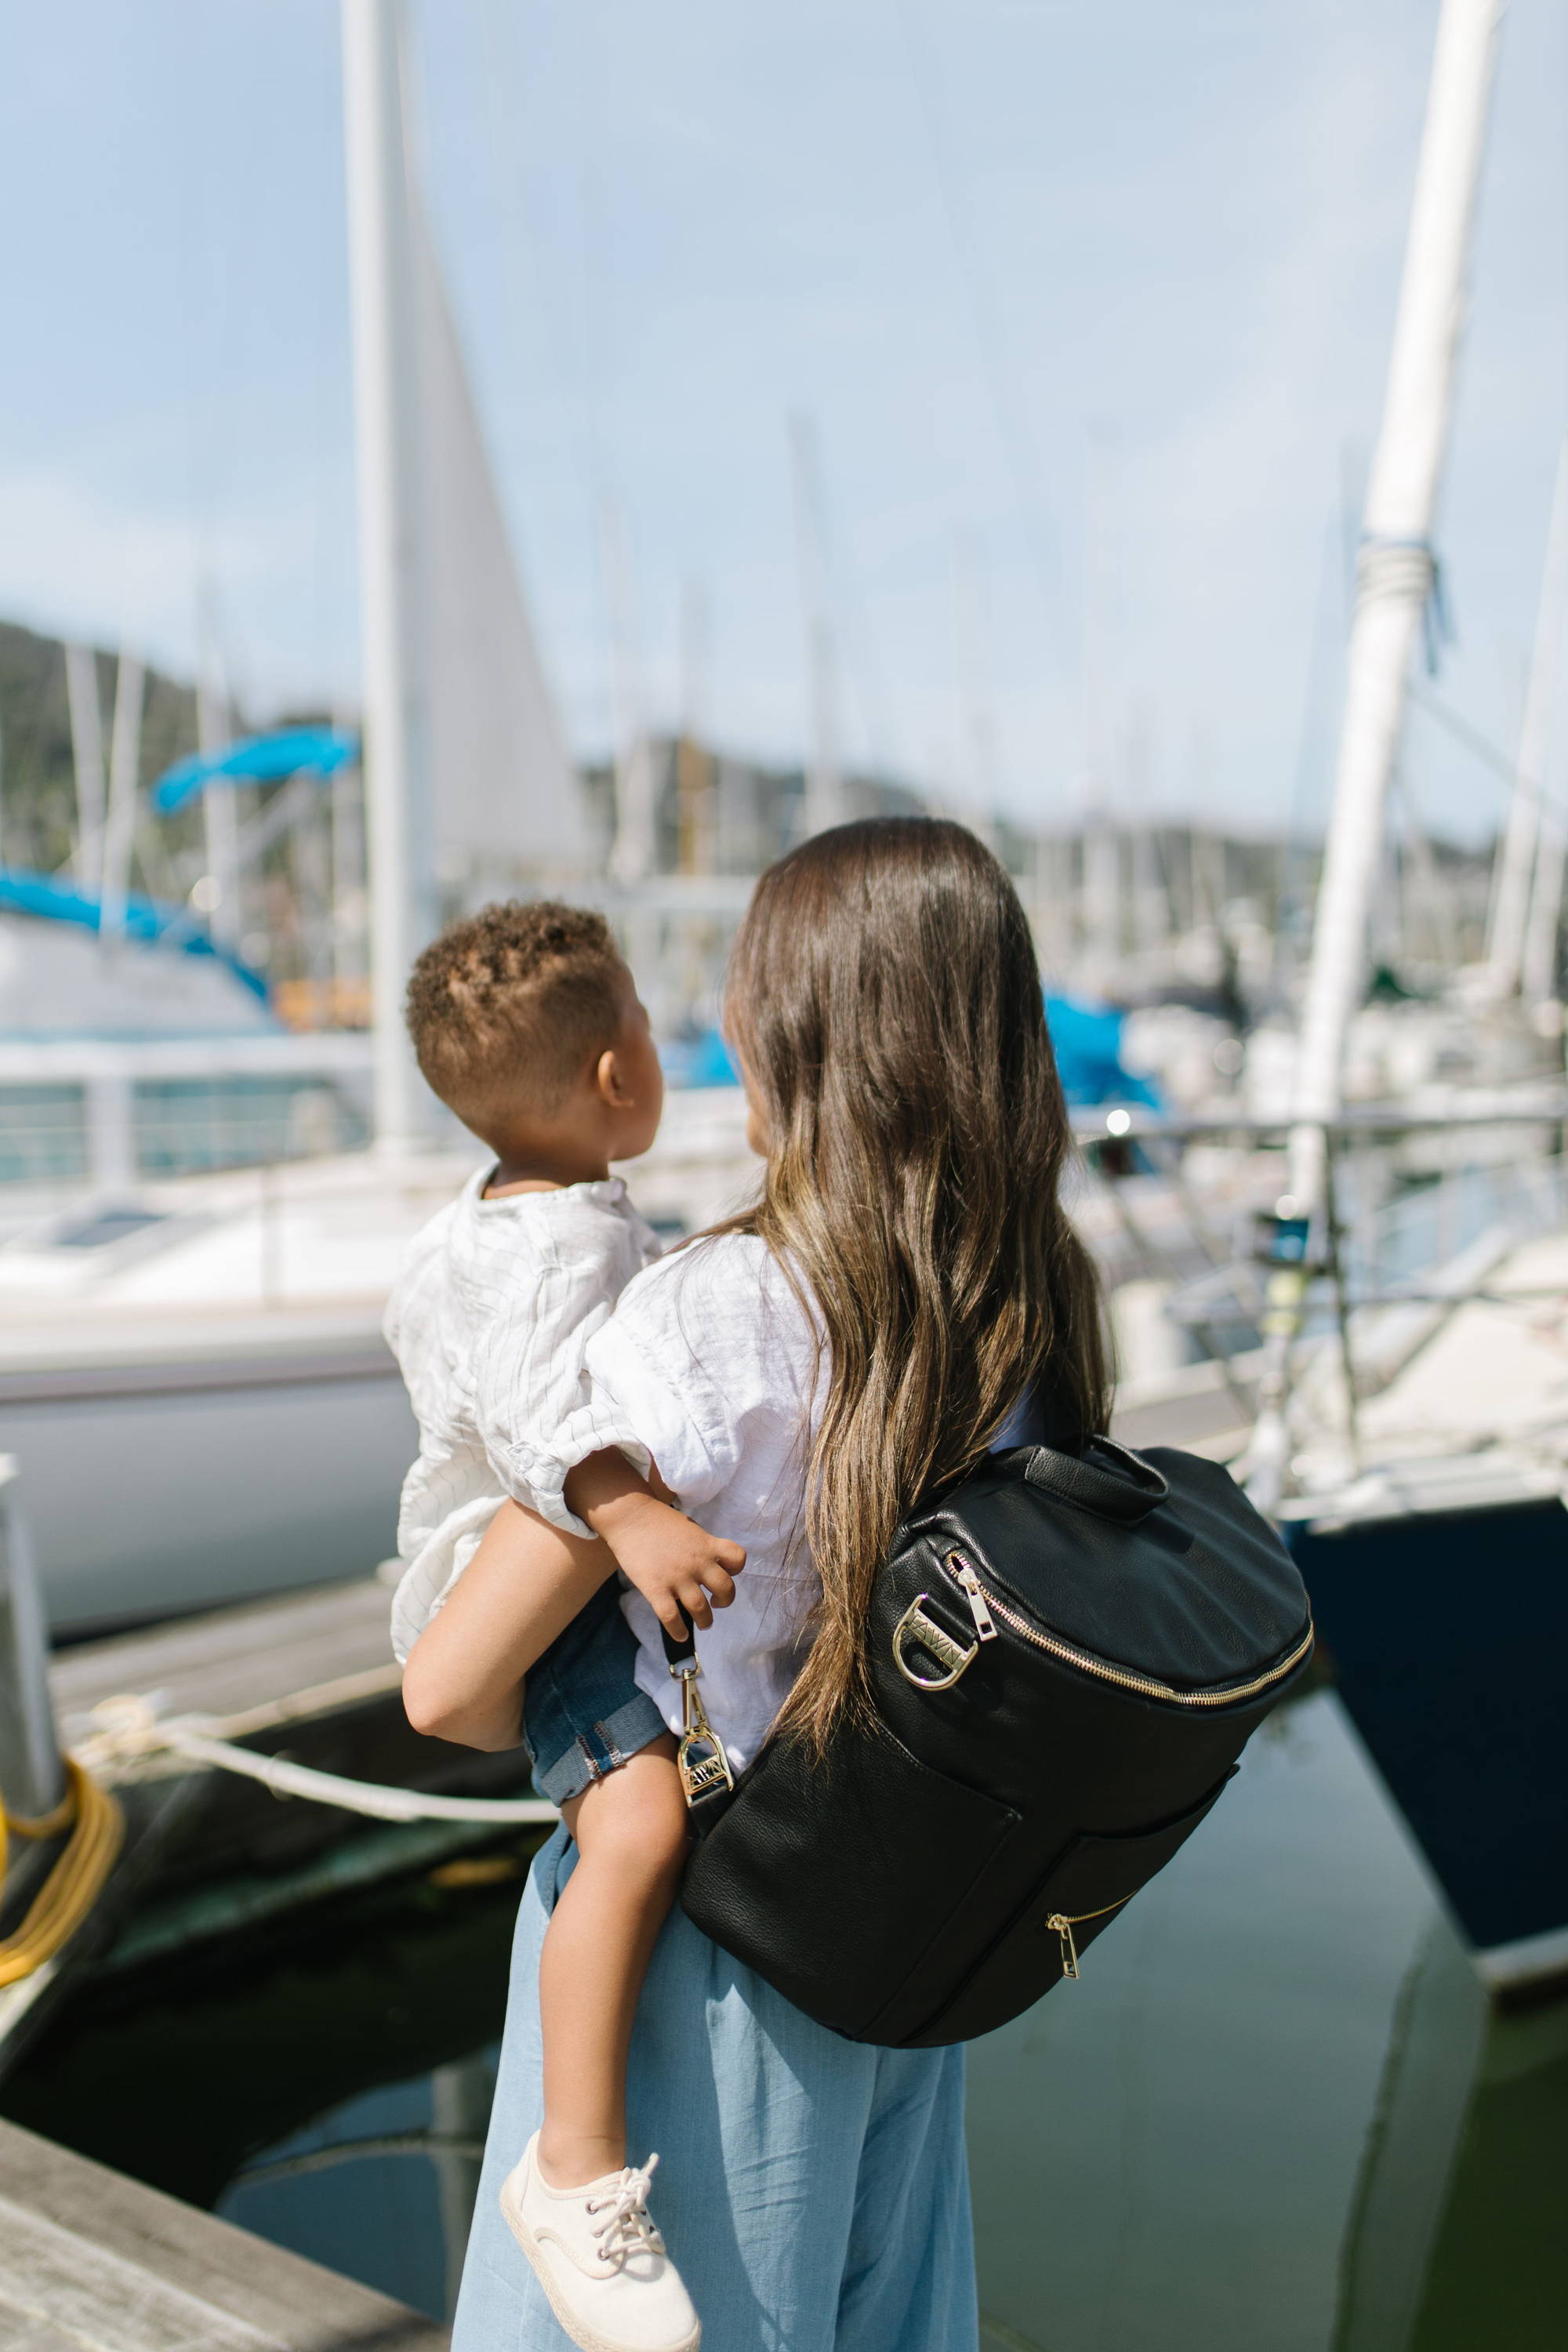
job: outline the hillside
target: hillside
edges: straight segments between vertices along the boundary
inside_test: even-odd
[[[74,772],[63,646],[15,623],[0,622],[0,865],[51,873],[70,856],[75,823]],[[146,679],[141,745],[141,780],[151,781],[196,741],[195,694],[192,688],[149,669]],[[106,759],[112,718],[117,658],[100,650],[96,658]]]

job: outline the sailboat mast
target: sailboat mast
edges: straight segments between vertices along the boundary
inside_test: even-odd
[[[960,710],[960,771],[965,821],[987,845],[994,848],[997,790],[996,730],[991,693],[987,640],[987,611],[978,537],[971,529],[955,533],[953,551],[955,650]]]
[[[1499,852],[1487,940],[1486,969],[1492,993],[1502,999],[1520,989],[1524,968],[1527,912],[1536,905],[1531,885],[1542,847],[1551,856],[1550,841],[1542,842],[1547,762],[1553,709],[1559,689],[1565,614],[1568,604],[1568,441],[1566,437],[1560,453],[1548,532],[1547,551],[1507,825]]]
[[[395,1150],[418,1144],[426,1129],[428,1101],[405,1038],[402,1009],[408,966],[437,928],[425,622],[420,602],[421,518],[414,275],[405,151],[406,14],[404,0],[341,0],[356,437],[375,1130],[379,1146]]]
[[[1543,1008],[1560,999],[1559,942],[1568,840],[1561,800],[1562,765],[1560,755],[1553,762],[1550,780],[1543,770],[1539,821],[1537,854],[1521,966],[1521,991],[1528,1005]]]
[[[101,896],[106,806],[106,790],[101,716],[95,655],[90,647],[72,643],[64,648],[76,790],[77,817],[72,868],[77,888],[95,898]]]
[[[1334,792],[1314,921],[1288,1160],[1288,1192],[1279,1214],[1320,1222],[1327,1196],[1327,1126],[1339,1111],[1347,1035],[1363,991],[1371,906],[1382,860],[1386,800],[1401,747],[1414,645],[1436,580],[1431,533],[1451,414],[1475,207],[1504,0],[1442,0],[1382,422],[1365,501]],[[1246,1484],[1255,1505],[1269,1513],[1280,1500],[1289,1450],[1288,1413],[1290,1349],[1302,1324],[1306,1267],[1286,1263],[1270,1275],[1259,1410],[1247,1455]]]
[[[1318,898],[1305,1003],[1290,1154],[1290,1190],[1304,1213],[1321,1206],[1324,1175],[1323,1124],[1338,1112],[1346,1038],[1363,985],[1369,909],[1380,862],[1386,795],[1403,733],[1410,660],[1436,574],[1430,537],[1449,427],[1477,193],[1504,0],[1442,0],[1382,424],[1367,494],[1347,663],[1346,695],[1323,875]]]
[[[237,950],[243,928],[239,878],[239,815],[237,787],[231,779],[208,780],[201,794],[205,871],[216,887],[216,902],[208,912],[208,932],[215,940]],[[205,581],[198,600],[198,656],[197,719],[198,750],[206,754],[216,752],[233,739],[232,713],[224,674],[215,593],[211,582]]]
[[[601,507],[601,541],[611,636],[616,734],[615,753],[616,830],[610,855],[611,877],[621,885],[634,887],[648,880],[657,867],[657,795],[651,744],[648,737],[630,558],[623,510],[617,499],[606,498]]]
[[[104,942],[118,939],[125,930],[135,836],[145,677],[143,665],[137,655],[123,644],[119,657],[109,761],[107,805],[102,843],[100,936]]]
[[[810,835],[842,823],[847,814],[841,758],[837,650],[833,624],[826,514],[819,447],[814,420],[804,410],[793,413],[789,423],[797,572],[806,662],[811,722],[811,751],[805,776],[804,831]]]

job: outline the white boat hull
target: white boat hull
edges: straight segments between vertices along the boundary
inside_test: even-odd
[[[56,1635],[78,1635],[290,1588],[365,1574],[394,1551],[398,1489],[418,1442],[402,1383],[378,1333],[355,1345],[172,1363],[118,1364],[0,1376],[0,1447],[20,1462],[50,1624]]]

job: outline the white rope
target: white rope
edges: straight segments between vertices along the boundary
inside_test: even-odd
[[[260,1782],[277,1795],[297,1797],[395,1823],[434,1820],[506,1825],[548,1823],[559,1818],[556,1806],[543,1799],[493,1800],[444,1796],[354,1780],[235,1745],[203,1729],[198,1719],[159,1720],[150,1702],[137,1696],[106,1700],[91,1711],[99,1729],[76,1750],[79,1760],[93,1770],[167,1752]]]

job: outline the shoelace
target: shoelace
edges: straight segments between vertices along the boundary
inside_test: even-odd
[[[609,2196],[589,2200],[589,2212],[604,2211],[605,2218],[594,2228],[603,2259],[621,2262],[638,2251],[664,2253],[664,2242],[646,2207],[652,2177],[659,2159],[654,2153],[641,2168],[626,2168]]]

